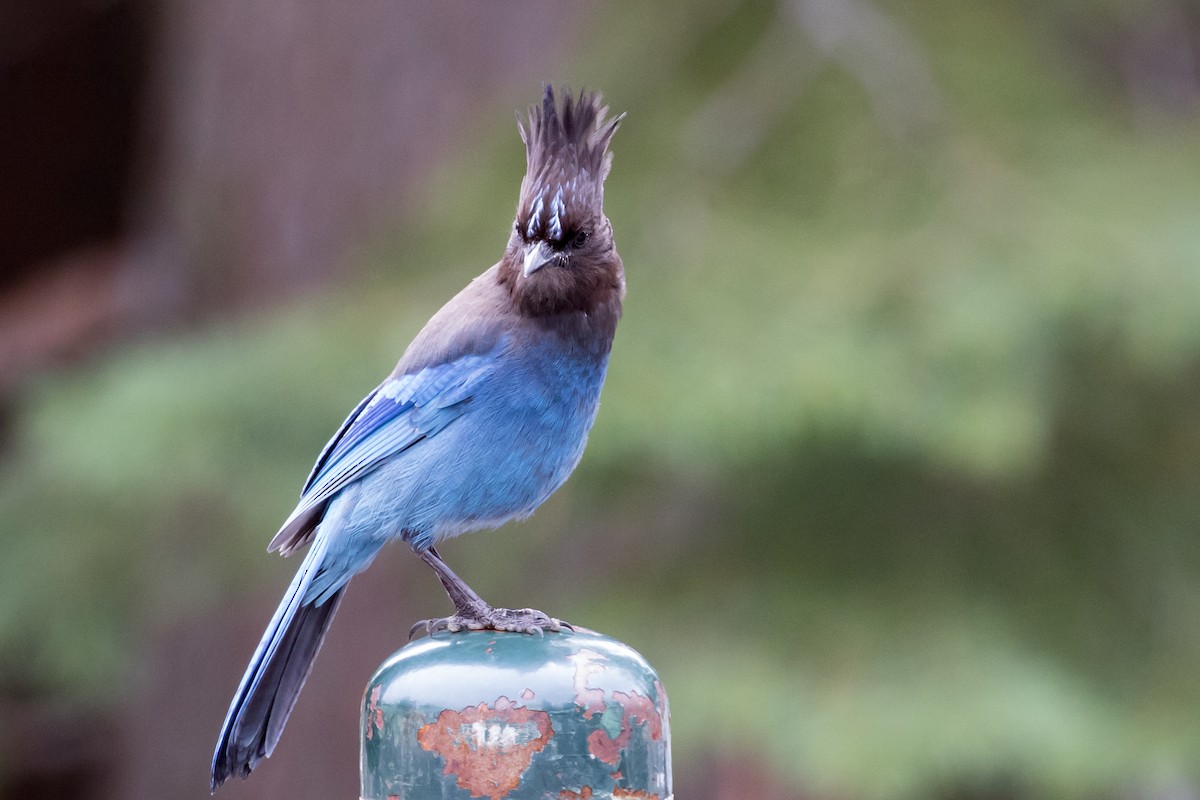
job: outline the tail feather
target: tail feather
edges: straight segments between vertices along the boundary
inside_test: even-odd
[[[271,754],[294,706],[345,590],[344,584],[321,603],[305,602],[304,596],[323,554],[323,548],[317,546],[309,554],[272,619],[237,690],[218,739],[212,765],[211,786],[213,791],[230,777],[246,778],[260,760]]]

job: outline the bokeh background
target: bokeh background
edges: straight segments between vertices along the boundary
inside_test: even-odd
[[[524,164],[512,112],[537,100],[542,80],[599,88],[627,118],[617,138],[606,203],[627,268],[629,295],[600,415],[579,472],[530,522],[447,544],[445,556],[492,603],[536,606],[628,641],[657,666],[672,697],[677,795],[687,800],[1197,798],[1200,788],[1200,9],[1193,0],[711,0],[691,3],[271,2],[264,0],[9,0],[0,14],[0,798],[205,798],[211,744],[246,660],[296,564],[263,552],[323,443],[440,304],[501,253]],[[357,797],[357,707],[365,680],[416,620],[450,610],[433,576],[399,546],[356,580],[276,755],[221,798]]]

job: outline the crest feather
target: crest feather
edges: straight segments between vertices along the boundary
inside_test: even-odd
[[[562,92],[564,98],[560,111],[552,86],[546,84],[544,88],[542,105],[529,107],[527,122],[519,121],[521,136],[526,145],[528,171],[533,174],[553,165],[553,161],[570,160],[576,168],[585,169],[602,180],[607,174],[611,161],[611,154],[608,150],[609,143],[624,115],[607,120],[609,109],[603,105],[602,97],[598,92],[583,90],[576,99],[565,86]]]
[[[553,87],[546,83],[541,106],[530,106],[526,119],[518,119],[519,132],[526,147],[527,169],[522,184],[518,215],[531,232],[543,222],[540,217],[550,210],[551,203],[556,201],[561,207],[559,213],[545,221],[548,226],[567,208],[576,215],[585,208],[599,213],[602,206],[604,181],[609,171],[612,159],[609,144],[624,115],[611,118],[599,92],[583,90],[576,98],[564,86],[560,103],[556,97]]]

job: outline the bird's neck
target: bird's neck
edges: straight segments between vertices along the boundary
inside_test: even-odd
[[[621,315],[621,297],[614,291],[611,296],[585,310],[573,310],[525,317],[526,324],[544,340],[555,342],[557,346],[566,348],[594,358],[606,358],[610,350],[616,327]]]

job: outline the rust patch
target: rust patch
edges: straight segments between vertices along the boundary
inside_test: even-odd
[[[603,713],[606,707],[603,689],[587,687],[591,675],[601,672],[605,669],[604,665],[596,662],[604,660],[603,655],[584,648],[568,657],[574,664],[573,688],[577,705],[584,709],[583,718],[590,720],[594,714]]]
[[[590,753],[598,759],[614,767],[619,763],[621,751],[628,743],[633,731],[633,725],[636,721],[646,726],[652,739],[659,740],[662,736],[662,719],[652,701],[647,697],[636,692],[627,693],[615,691],[612,698],[622,707],[622,713],[620,731],[615,738],[602,728],[592,731],[587,738]]]
[[[417,738],[423,749],[437,753],[445,760],[444,775],[456,775],[456,784],[474,797],[486,797],[498,800],[517,786],[536,753],[543,750],[554,734],[549,714],[519,706],[505,697],[499,697],[494,707],[483,703],[456,711],[448,709],[441,712],[436,720],[418,729]]]
[[[377,685],[372,688],[367,705],[367,713],[365,723],[366,727],[365,736],[368,740],[372,740],[375,730],[382,732],[384,725],[384,711],[379,707],[382,685]]]
[[[660,740],[662,736],[662,719],[658,710],[649,698],[634,691],[628,694],[621,692],[614,692],[613,697],[624,710],[623,721],[623,727],[635,719],[648,726],[652,740]]]
[[[593,791],[591,787],[585,785],[577,792],[570,790],[562,790],[558,796],[558,800],[589,800],[593,795]]]
[[[589,754],[610,765],[618,765],[620,757],[620,751],[628,741],[630,734],[629,730],[623,730],[615,740],[604,729],[595,729],[587,737]]]
[[[634,790],[618,788],[614,788],[612,796],[614,800],[659,800],[658,794],[642,790]]]

